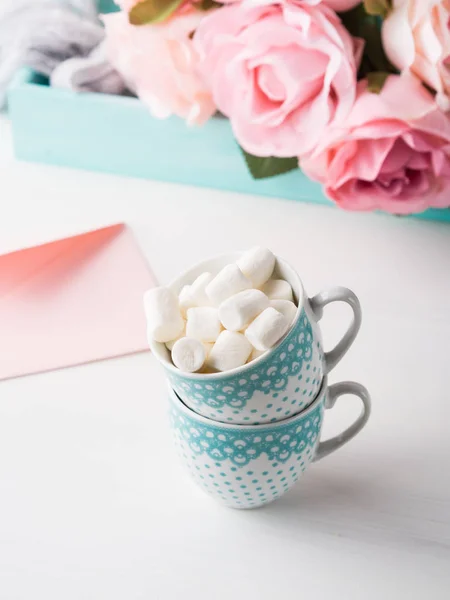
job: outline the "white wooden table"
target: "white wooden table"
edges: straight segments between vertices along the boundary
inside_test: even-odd
[[[255,600],[325,598],[376,600],[448,599],[450,595],[450,226],[383,216],[345,213],[335,209],[14,162],[8,122],[0,121],[0,252],[123,220],[131,226],[161,283],[206,255],[264,243],[297,267],[311,295],[326,285],[341,284],[353,288],[360,297],[364,312],[363,328],[354,347],[330,377],[332,382],[351,378],[366,384],[373,396],[373,416],[364,432],[340,451],[310,469],[295,489],[277,502],[260,510],[237,512],[216,505],[186,479],[173,454],[166,418],[164,377],[148,353],[0,383],[0,600]],[[327,416],[326,435],[344,427],[356,414],[358,404],[348,400]],[[322,322],[326,346],[338,337],[348,313],[332,307]]]

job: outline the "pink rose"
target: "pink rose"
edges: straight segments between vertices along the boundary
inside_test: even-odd
[[[360,81],[356,102],[344,125],[329,132],[315,153],[302,161],[301,166],[306,174],[324,184],[327,195],[341,207],[350,210],[372,210],[379,209],[398,214],[421,212],[430,207],[450,207],[450,121],[436,106],[433,96],[414,77],[392,75],[387,80],[380,94],[374,94],[367,91],[367,82]]]
[[[315,147],[322,133],[331,123],[343,120],[353,106],[356,90],[356,74],[363,43],[350,36],[334,12],[326,7],[288,4],[257,5],[245,2],[229,5],[211,13],[201,22],[194,38],[202,58],[201,68],[219,110],[229,117],[237,140],[245,150],[255,155],[286,157],[305,154]]]
[[[291,1],[295,4],[296,3],[300,4],[304,3],[313,6],[322,3],[328,6],[337,12],[342,12],[347,11],[361,3],[363,0],[286,0],[287,2]],[[127,12],[142,0],[114,0],[121,8]],[[217,0],[221,3],[226,4],[241,1],[239,0]],[[190,0],[192,4],[196,0]]]
[[[210,92],[197,71],[199,61],[199,57],[192,40],[192,33],[198,26],[204,16],[202,12],[192,9],[163,23],[143,26],[133,26],[128,21],[128,15],[123,12],[103,16],[105,22],[107,51],[111,63],[122,76],[128,85],[148,107],[154,117],[165,118],[175,114],[187,120],[188,124],[200,124],[206,121],[217,111]]]
[[[408,69],[437,92],[437,102],[443,110],[450,110],[450,31],[449,27],[450,19],[450,2],[446,0],[393,0],[393,9],[383,23],[382,34],[384,47],[387,55],[393,64],[402,71]]]
[[[290,3],[300,5],[316,6],[319,4],[325,5],[337,12],[345,12],[355,7],[364,0],[278,0],[279,3]],[[248,0],[258,4],[273,4],[277,0]],[[221,3],[228,4],[241,1],[242,0],[220,0]],[[136,0],[127,0],[131,1],[136,3]]]
[[[355,7],[364,0],[283,0],[281,1],[290,2],[300,5],[303,4],[313,6],[320,4],[327,6],[337,12],[344,12],[349,10]]]

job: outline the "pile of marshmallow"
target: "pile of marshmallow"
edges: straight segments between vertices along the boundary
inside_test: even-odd
[[[193,283],[184,287],[178,297],[168,288],[162,287],[154,288],[145,293],[144,304],[148,326],[147,331],[149,339],[165,344],[171,355],[173,364],[182,371],[207,373],[231,370],[259,357],[275,345],[286,333],[294,320],[297,310],[290,284],[285,280],[272,278],[276,259],[272,252],[266,248],[256,247],[242,255],[236,263],[228,264],[215,275],[206,272],[197,277]]]

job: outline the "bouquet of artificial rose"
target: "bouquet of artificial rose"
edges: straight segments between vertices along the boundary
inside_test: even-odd
[[[384,210],[397,214],[420,212],[430,207],[450,207],[450,0],[262,0],[223,0],[223,4],[212,0],[120,0],[122,12],[105,16],[108,52],[111,62],[156,118],[178,115],[191,124],[202,124],[218,111],[227,117],[253,177],[269,177],[299,168],[323,185],[325,193],[340,207],[353,210]]]

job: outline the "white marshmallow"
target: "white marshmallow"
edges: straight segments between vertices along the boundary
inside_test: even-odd
[[[214,342],[218,337],[221,330],[221,326],[218,314],[218,309],[213,307],[196,307],[188,309],[187,316],[186,335],[202,342]]]
[[[221,333],[213,347],[207,360],[207,366],[218,371],[227,371],[238,367],[245,364],[252,351],[252,346],[243,334],[226,330]]]
[[[260,288],[272,275],[275,265],[275,256],[269,249],[261,247],[255,247],[242,255],[236,263],[242,272],[252,283],[255,288]]]
[[[205,291],[207,285],[212,281],[213,277],[211,273],[205,272],[196,278],[190,287],[190,295],[194,306],[211,306],[211,302]]]
[[[250,362],[258,358],[266,353],[266,351],[261,351],[254,348],[248,360],[248,362]]]
[[[147,291],[144,295],[144,308],[147,320],[147,331],[149,336],[155,341],[164,343],[177,338],[182,332],[184,325],[184,321],[181,315],[177,298],[173,292],[169,289],[164,287],[157,287]]]
[[[167,348],[167,349],[171,351],[172,350],[175,343],[180,339],[186,336],[186,323],[184,320],[184,326],[182,331],[180,334],[177,338],[165,343],[165,345]]]
[[[241,291],[252,288],[251,283],[240,270],[236,264],[229,264],[222,269],[206,287],[206,292],[212,303],[217,306],[221,304],[225,300],[231,296]]]
[[[284,316],[272,307],[269,307],[260,314],[250,325],[245,331],[245,335],[254,348],[263,351],[268,350],[276,344],[283,336],[289,328],[289,322]]]
[[[270,300],[279,299],[293,301],[293,294],[291,285],[287,281],[280,279],[273,279],[266,282],[266,284],[262,287],[262,291],[268,296]]]
[[[215,344],[211,343],[202,342],[203,346],[204,346],[206,355],[205,362],[201,370],[199,371],[202,373],[210,373],[217,372],[217,371],[213,369],[208,365],[207,361],[210,353],[214,345]]]
[[[186,316],[187,309],[198,306],[210,306],[211,302],[205,291],[206,286],[208,285],[213,278],[212,274],[208,272],[205,272],[195,279],[195,281],[190,285],[185,285],[179,294],[179,298],[178,299],[181,312],[183,316]]]
[[[183,316],[185,316],[188,309],[195,306],[195,304],[193,301],[191,293],[191,285],[185,285],[182,289],[179,294],[178,299],[180,310]]]
[[[220,304],[218,312],[220,321],[227,330],[234,331],[240,331],[250,324],[254,318],[269,306],[269,300],[265,294],[259,290],[253,289],[249,289],[238,293],[232,296]]]
[[[272,307],[285,316],[289,323],[291,325],[295,318],[297,311],[297,306],[293,302],[286,300],[279,299],[275,299],[270,301],[270,306]]]
[[[172,351],[172,361],[176,367],[185,372],[195,372],[201,369],[204,363],[206,356],[206,352],[202,342],[192,338],[184,337],[175,342]]]

